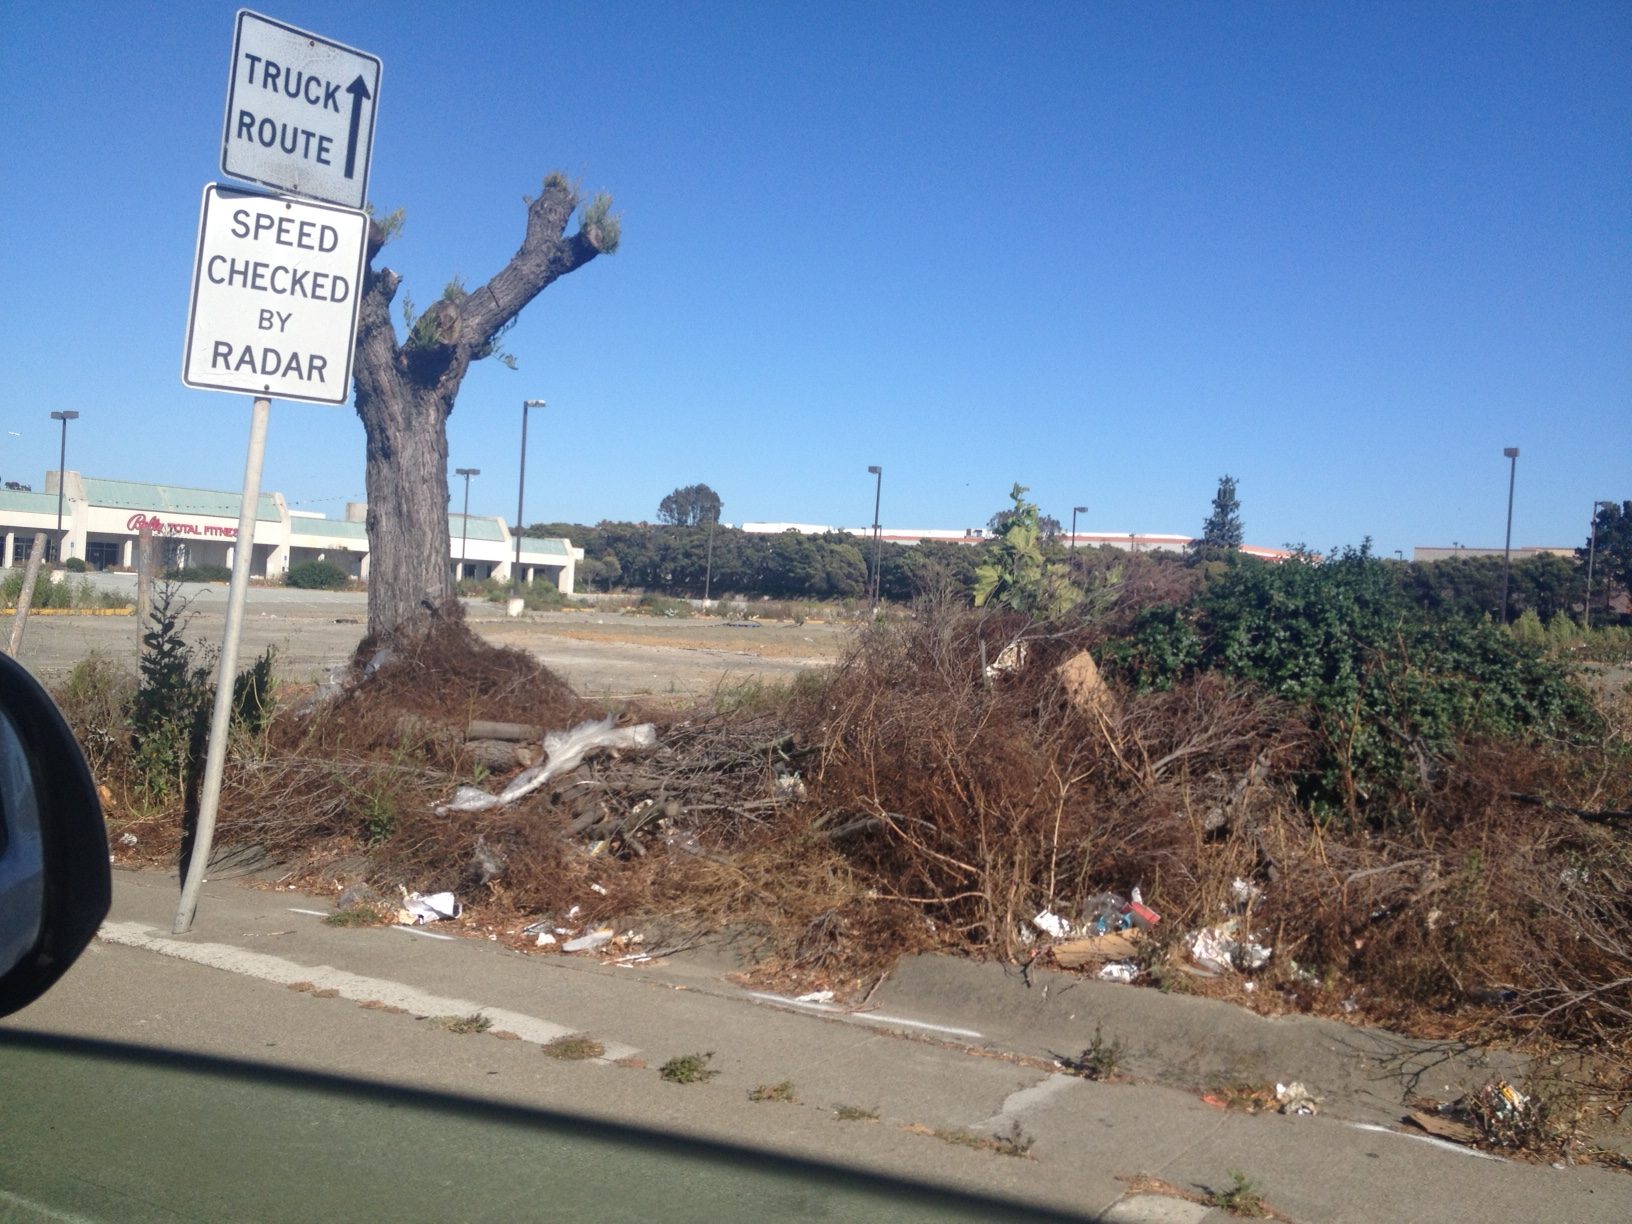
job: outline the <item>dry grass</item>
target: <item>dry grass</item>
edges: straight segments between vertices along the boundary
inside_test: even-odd
[[[492,1019],[478,1012],[463,1016],[441,1016],[429,1017],[427,1021],[431,1027],[460,1035],[473,1035],[485,1033],[492,1028]]]
[[[1023,1132],[1016,1121],[1008,1135],[984,1135],[958,1129],[936,1128],[917,1123],[910,1124],[902,1128],[910,1133],[935,1138],[949,1144],[1016,1158],[1030,1158],[1030,1151],[1035,1141]]]
[[[541,1046],[544,1055],[560,1060],[569,1061],[582,1061],[598,1059],[605,1055],[605,1048],[603,1044],[586,1034],[579,1033],[560,1036]]]
[[[839,1104],[834,1107],[834,1113],[837,1120],[846,1121],[877,1122],[880,1116],[878,1110],[853,1105]]]

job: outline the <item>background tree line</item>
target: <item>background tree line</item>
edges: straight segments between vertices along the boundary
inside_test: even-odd
[[[868,591],[871,538],[839,532],[762,534],[745,532],[718,522],[723,502],[706,484],[677,489],[660,502],[659,522],[535,523],[525,529],[528,535],[566,537],[585,550],[578,583],[586,591],[640,591],[687,598],[731,596],[819,600],[862,599]],[[1224,477],[1202,536],[1190,550],[1135,553],[1105,545],[1072,551],[1058,521],[1022,500],[992,516],[990,537],[976,543],[929,541],[911,545],[882,543],[879,595],[890,602],[906,602],[928,591],[974,601],[980,569],[1002,550],[1005,532],[1018,520],[1032,521],[1039,557],[1079,586],[1103,585],[1108,575],[1158,601],[1178,600],[1240,543],[1241,531],[1235,480]],[[1448,617],[1500,619],[1503,558],[1482,553],[1427,562],[1383,561],[1379,563],[1406,599],[1429,613]],[[1573,556],[1533,555],[1511,562],[1510,618],[1532,611],[1544,624],[1561,614],[1578,619],[1585,606],[1589,539]],[[1595,525],[1593,622],[1611,624],[1616,597],[1632,589],[1632,501],[1601,503]]]

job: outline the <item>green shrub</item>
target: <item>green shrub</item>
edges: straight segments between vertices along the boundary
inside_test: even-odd
[[[128,602],[124,597],[98,591],[83,577],[71,580],[42,570],[37,577],[31,600],[31,608],[65,608],[125,606]],[[4,571],[4,577],[0,579],[0,597],[7,607],[15,607],[26,573],[21,567]]]
[[[1562,668],[1541,655],[1547,633],[1533,613],[1512,632],[1487,621],[1431,614],[1408,599],[1383,563],[1364,548],[1339,550],[1326,560],[1298,558],[1275,564],[1233,554],[1199,596],[1183,607],[1155,606],[1140,613],[1128,638],[1104,649],[1105,662],[1138,689],[1164,689],[1191,672],[1216,670],[1251,680],[1305,711],[1319,750],[1300,783],[1300,797],[1316,812],[1385,819],[1428,781],[1437,761],[1453,756],[1468,735],[1566,734],[1590,718],[1587,702]]]
[[[104,654],[95,651],[75,665],[62,688],[53,695],[81,745],[94,774],[99,776],[123,757],[124,741],[128,734],[136,686],[135,678]]]
[[[130,729],[131,761],[137,784],[154,800],[185,794],[205,748],[214,694],[210,667],[199,659],[185,637],[188,604],[173,583],[165,582],[156,588],[143,643],[139,680],[131,706]],[[273,652],[270,648],[234,678],[231,727],[256,731],[265,725],[271,711]]]
[[[348,574],[340,566],[325,560],[315,560],[301,563],[290,568],[285,575],[285,586],[306,589],[342,590],[349,584]]]
[[[65,560],[63,567],[67,571],[75,573],[85,573],[87,569],[87,564],[83,558],[77,557],[70,557]]]
[[[193,761],[198,757],[207,726],[210,691],[208,669],[195,663],[192,649],[185,639],[187,602],[172,582],[164,582],[155,589],[147,630],[143,633],[139,683],[133,705],[131,724],[132,761],[138,782],[150,797],[161,799],[184,792]]]
[[[1510,632],[1518,641],[1534,646],[1539,646],[1548,641],[1548,630],[1534,609],[1527,608],[1511,623]]]
[[[168,569],[164,575],[165,579],[175,582],[194,582],[207,583],[231,581],[232,573],[228,567],[215,565],[198,565]]]
[[[551,580],[540,578],[522,588],[522,595],[527,609],[532,611],[558,609],[566,606],[566,598]]]

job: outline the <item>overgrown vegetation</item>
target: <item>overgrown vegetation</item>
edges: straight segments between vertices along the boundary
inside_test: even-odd
[[[136,691],[136,679],[103,653],[92,653],[75,665],[56,697],[66,717],[75,730],[94,776],[102,778],[123,770],[128,763],[130,715]]]
[[[1411,605],[1384,565],[1363,549],[1343,551],[1323,562],[1297,559],[1274,565],[1235,554],[1221,577],[1187,608],[1157,605],[1138,614],[1128,639],[1108,645],[1104,655],[1134,690],[1167,690],[1185,678],[1211,671],[1244,680],[1306,712],[1315,752],[1298,779],[1299,796],[1312,811],[1376,825],[1409,819],[1461,746],[1474,736],[1567,738],[1597,733],[1585,695],[1520,636],[1507,634],[1488,622],[1427,617]]]
[[[568,601],[552,580],[541,577],[520,586],[520,595],[528,611],[555,610],[567,606]],[[508,581],[496,578],[482,579],[464,579],[458,585],[458,595],[479,598],[494,603],[504,603],[512,597],[514,589]]]
[[[31,609],[89,609],[129,607],[129,599],[107,592],[98,591],[86,577],[66,578],[43,569],[36,579],[31,598]],[[25,570],[21,566],[0,571],[0,603],[7,609],[15,608],[25,580]]]
[[[1027,488],[1015,483],[1011,493],[1013,507],[996,541],[986,552],[986,558],[976,569],[972,595],[975,606],[1005,609],[1045,620],[1059,618],[1071,610],[1082,599],[1065,564],[1045,558],[1038,508],[1024,499]]]
[[[665,1062],[659,1070],[660,1077],[665,1081],[680,1084],[689,1084],[706,1082],[720,1074],[717,1070],[711,1069],[708,1065],[713,1056],[712,1052],[706,1053],[693,1053],[674,1057]]]
[[[104,655],[92,654],[75,666],[57,696],[99,780],[122,791],[120,809],[174,811],[184,804],[202,763],[214,691],[213,650],[196,648],[187,638],[188,603],[173,583],[162,583],[155,589],[136,677]],[[235,736],[257,737],[268,728],[274,709],[274,653],[270,648],[235,677],[230,727]]]
[[[907,618],[867,624],[832,670],[653,716],[658,753],[592,759],[512,806],[451,819],[434,814],[460,784],[503,785],[476,768],[463,741],[472,718],[523,722],[558,731],[601,713],[528,655],[484,646],[453,619],[410,647],[365,645],[339,694],[276,717],[259,737],[241,739],[229,769],[221,834],[324,872],[358,860],[377,891],[455,889],[467,905],[522,926],[581,907],[577,922],[611,925],[644,914],[694,930],[732,926],[760,933],[757,973],[863,994],[896,957],[927,947],[1030,962],[1049,953],[1031,920],[1044,909],[1081,923],[1106,895],[1138,888],[1164,921],[1141,942],[1143,978],[1265,1006],[1347,1016],[1430,1035],[1568,1043],[1606,1066],[1632,1052],[1632,691],[1599,668],[1590,690],[1574,683],[1565,631],[1522,619],[1514,627],[1424,607],[1400,581],[1401,566],[1360,548],[1270,565],[1232,554],[1201,562],[1096,553],[1075,558],[1077,599],[1062,615],[1017,539],[1012,574],[1036,576],[1045,598],[973,608],[966,588],[933,579]],[[1227,916],[1266,950],[1267,961],[1204,980],[1181,972],[1185,935]],[[129,741],[108,730],[118,690],[88,664],[71,707],[80,734],[112,763]],[[171,680],[143,677],[154,705],[197,666],[165,648],[161,629],[149,654]],[[1080,1074],[1115,1076],[1121,1045],[1100,1035],[1071,1064]]]
[[[1208,1192],[1204,1200],[1207,1205],[1223,1209],[1235,1215],[1250,1218],[1262,1218],[1268,1214],[1259,1183],[1238,1169],[1227,1170],[1232,1181],[1229,1186]]]
[[[527,534],[570,538],[586,552],[578,570],[581,588],[696,598],[705,593],[757,599],[845,600],[866,596],[870,544],[864,536],[841,532],[760,534],[720,525],[711,530],[706,516],[671,505],[672,523],[533,524]],[[1004,607],[1011,586],[997,577],[1019,578],[1026,612],[1045,611],[1036,598],[1045,584],[1051,597],[1069,602],[1070,590],[1059,581],[1062,572],[1078,584],[1107,568],[1126,569],[1129,583],[1146,582],[1151,601],[1201,578],[1239,553],[1244,537],[1236,481],[1224,476],[1200,534],[1185,551],[1142,552],[1107,546],[1070,549],[1059,520],[1013,492],[1010,505],[963,541],[882,542],[879,593],[890,602],[905,604],[931,591]],[[1632,624],[1625,611],[1632,502],[1600,506],[1594,550],[1584,541],[1574,557],[1546,554],[1519,556],[1510,564],[1510,616],[1532,613],[1548,627],[1560,613],[1580,626],[1586,619],[1589,550],[1595,558],[1592,625]],[[1414,604],[1436,617],[1502,620],[1503,560],[1499,555],[1460,553],[1435,562],[1386,562],[1386,572]],[[1294,553],[1316,563],[1320,558],[1300,547]],[[1028,530],[1011,537],[1017,519]]]

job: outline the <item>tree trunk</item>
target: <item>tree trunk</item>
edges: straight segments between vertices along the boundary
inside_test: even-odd
[[[450,599],[446,417],[451,409],[451,397],[415,383],[401,367],[389,314],[390,293],[396,287],[394,272],[370,275],[359,332],[356,383],[357,409],[365,424],[366,456],[367,535],[369,543],[368,634],[379,637],[422,633]],[[389,277],[390,289],[375,287]]]
[[[567,238],[564,230],[579,202],[576,192],[561,175],[551,174],[537,199],[528,200],[526,237],[513,258],[485,285],[467,294],[454,283],[410,328],[407,338],[398,344],[390,309],[401,279],[393,270],[370,268],[364,286],[355,362],[356,408],[366,430],[369,563],[369,635],[380,639],[423,634],[452,598],[446,422],[470,363],[495,354],[497,338],[544,287],[604,252],[615,251],[620,229],[605,197],[598,197],[584,210],[578,232]],[[370,265],[388,237],[377,223],[371,230]]]

